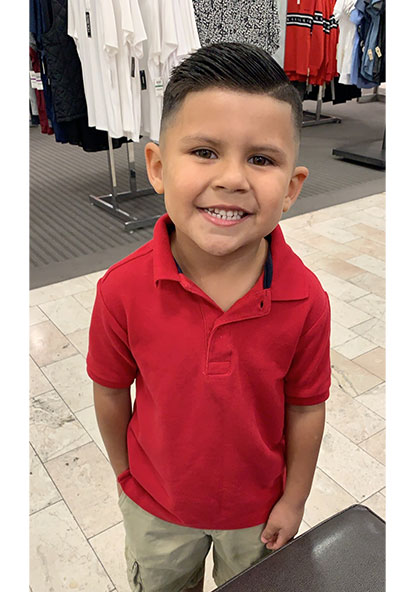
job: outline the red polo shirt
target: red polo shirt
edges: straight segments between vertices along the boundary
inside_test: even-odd
[[[91,323],[87,370],[91,380],[111,388],[127,388],[136,380],[136,399],[127,435],[129,469],[119,476],[119,481],[126,494],[146,511],[168,522],[204,529],[229,529],[250,527],[265,522],[272,507],[282,494],[284,466],[284,404],[313,405],[326,400],[329,396],[330,376],[329,340],[330,315],[328,298],[315,275],[308,270],[285,242],[279,225],[271,235],[272,276],[265,288],[263,274],[253,288],[225,313],[195,284],[180,272],[171,253],[169,235],[172,223],[166,213],[155,225],[153,239],[110,269],[99,282]]]

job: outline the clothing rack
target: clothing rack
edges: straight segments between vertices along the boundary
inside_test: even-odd
[[[308,111],[303,111],[303,118],[302,127],[306,127],[325,124],[334,123],[341,123],[342,119],[334,116],[322,115],[321,110],[322,112],[323,85],[320,85],[318,90],[317,105],[315,113]],[[332,79],[331,86],[333,96],[335,95],[334,82]]]
[[[380,169],[385,169],[385,148],[386,140],[385,138],[386,134],[384,129],[383,140],[361,142],[361,143],[333,149],[332,154],[350,161],[362,164],[373,166]]]
[[[132,142],[126,142],[129,174],[130,191],[118,192],[115,167],[114,150],[111,137],[108,134],[108,145],[109,143],[108,157],[111,191],[109,194],[101,196],[89,196],[90,204],[98,207],[106,211],[111,215],[123,221],[124,229],[130,233],[137,229],[146,227],[154,224],[160,216],[160,215],[139,219],[120,208],[120,202],[133,198],[156,194],[153,188],[149,188],[140,190],[137,189],[135,164],[134,147]]]
[[[357,98],[357,102],[361,103],[376,102],[381,102],[385,103],[385,94],[380,94],[379,91],[380,86],[377,86],[373,88],[373,92],[362,96]]]

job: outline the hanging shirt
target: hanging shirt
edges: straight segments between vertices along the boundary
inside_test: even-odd
[[[140,135],[142,112],[142,87],[143,83],[140,68],[140,60],[142,60],[144,55],[144,44],[147,38],[147,35],[139,5],[138,0],[130,0],[130,9],[133,25],[133,35],[128,37],[128,44],[130,71],[130,84],[132,100],[133,114],[133,132],[126,132],[128,137],[138,143],[140,139]]]
[[[337,59],[337,66],[339,74],[339,83],[347,85],[351,84],[351,70],[354,39],[356,28],[355,24],[350,19],[350,15],[356,4],[356,0],[337,0],[334,9],[334,15],[339,27],[339,38],[336,57]]]
[[[377,52],[381,50],[378,47],[378,41],[381,18],[381,14],[384,10],[384,2],[381,0],[367,0],[366,12],[370,19],[370,25],[366,35],[361,66],[361,75],[369,81],[374,82],[373,71],[376,58],[378,57]]]
[[[89,125],[108,132],[112,138],[119,138],[123,136],[123,129],[121,113],[121,106],[116,59],[118,48],[118,40],[115,16],[112,0],[68,0],[68,35],[74,38],[81,61],[85,93],[87,101]]]
[[[378,84],[368,80],[361,75],[361,67],[364,47],[366,38],[370,25],[370,18],[366,11],[367,4],[365,0],[357,0],[354,10],[351,13],[350,19],[356,26],[356,32],[354,40],[350,82],[361,88],[374,88]]]
[[[149,138],[154,141],[158,142],[159,138],[163,99],[163,95],[159,89],[156,91],[155,85],[161,77],[161,67],[160,60],[161,52],[162,34],[159,5],[159,0],[141,0],[140,5],[140,9],[147,36],[147,40],[143,42],[143,58],[140,60],[139,65],[141,72],[142,87],[141,98],[142,111],[141,126],[141,134]]]

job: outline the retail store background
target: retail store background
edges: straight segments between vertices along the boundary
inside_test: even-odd
[[[107,152],[87,153],[78,147],[56,143],[54,137],[41,134],[39,128],[31,128],[30,136],[30,288],[36,288],[100,270],[108,267],[152,238],[152,227],[137,230],[130,234],[125,231],[121,222],[89,203],[88,195],[104,195],[110,192]],[[381,145],[385,123],[385,104],[381,102],[359,103],[354,100],[343,104],[323,103],[323,114],[338,116],[343,122],[303,128],[299,163],[308,167],[311,173],[297,202],[286,217],[290,217],[382,192],[385,187],[385,171],[337,159],[332,156],[332,149],[350,143],[379,140]],[[164,213],[163,197],[153,195],[129,201],[123,206],[128,212],[141,218]],[[126,147],[122,146],[115,151],[116,172],[119,190],[124,191],[129,189]],[[143,152],[145,142],[135,144],[137,187],[141,189],[150,186],[146,174]],[[316,102],[304,101],[304,108],[315,112]]]

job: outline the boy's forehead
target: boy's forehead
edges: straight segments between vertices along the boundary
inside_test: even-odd
[[[183,138],[209,137],[213,136],[227,138],[232,131],[239,135],[244,135],[245,130],[255,143],[276,143],[271,141],[277,135],[287,140],[291,139],[298,144],[291,105],[284,101],[279,100],[269,95],[214,87],[209,87],[202,90],[189,92],[169,119],[167,128],[171,127],[175,128],[175,140],[178,141]]]

